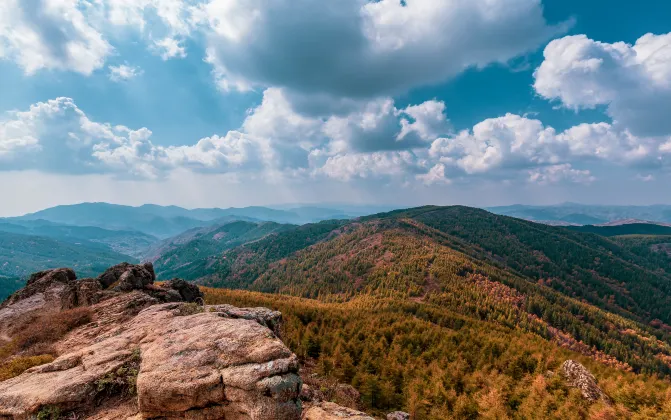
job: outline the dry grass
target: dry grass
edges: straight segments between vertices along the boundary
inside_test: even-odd
[[[91,322],[92,318],[92,313],[89,308],[82,307],[68,310],[57,313],[35,318],[23,324],[22,328],[14,336],[14,344],[17,352],[35,354],[52,353],[51,345],[57,341],[70,331],[80,326]]]
[[[52,345],[70,331],[92,321],[92,313],[89,308],[82,307],[68,310],[53,314],[28,317],[17,325],[12,332],[12,341],[0,346],[0,382],[19,375],[29,368],[53,361],[56,355]]]
[[[3,381],[19,375],[29,368],[51,362],[55,359],[52,355],[44,354],[46,355],[30,356],[19,356],[12,359],[11,360],[0,365],[0,381]]]

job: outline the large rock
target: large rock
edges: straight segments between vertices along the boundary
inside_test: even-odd
[[[156,277],[152,263],[146,263],[138,265],[129,264],[124,262],[109,268],[97,278],[104,290],[114,285],[117,290],[124,291],[137,290],[142,289],[154,283]]]
[[[202,304],[204,301],[204,295],[197,285],[188,282],[182,279],[175,279],[171,280],[164,283],[163,286],[165,288],[174,290],[178,292],[182,300],[186,302],[197,302]]]
[[[235,319],[243,319],[252,320],[260,324],[265,326],[274,332],[279,338],[281,330],[282,315],[280,312],[261,307],[253,308],[238,308],[234,306],[225,304],[213,305],[209,307],[210,311],[216,312],[223,316],[229,317]]]
[[[53,362],[30,369],[19,376],[0,383],[0,418],[28,419],[44,407],[59,407],[63,413],[70,411],[81,413],[92,412],[97,403],[114,387],[136,387],[138,412],[142,418],[192,419],[300,419],[301,407],[298,397],[301,381],[297,374],[298,359],[267,327],[252,319],[230,317],[227,313],[182,303],[152,304],[157,301],[143,292],[136,291],[108,299],[91,307],[97,321],[72,332],[59,347],[64,353]],[[139,308],[139,314],[133,317],[134,308]]]
[[[331,402],[320,402],[305,406],[302,417],[303,420],[341,420],[345,419],[352,420],[375,420],[375,419],[362,412],[341,406]]]
[[[601,389],[597,384],[596,378],[581,364],[579,362],[572,360],[566,360],[561,367],[561,375],[566,381],[567,385],[578,388],[585,399],[591,402],[602,400],[607,403],[611,403],[610,399]]]
[[[7,340],[9,334],[31,315],[40,316],[46,315],[75,307],[78,303],[78,284],[74,271],[66,268],[43,271],[30,276],[26,286],[12,295],[0,305],[0,339]]]

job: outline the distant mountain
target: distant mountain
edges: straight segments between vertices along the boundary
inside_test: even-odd
[[[82,203],[82,204],[58,206],[22,216],[4,219],[5,222],[13,223],[17,221],[40,220],[75,226],[92,226],[112,230],[137,231],[160,238],[166,238],[177,235],[187,230],[239,220],[254,222],[265,221],[287,224],[301,224],[330,219],[348,219],[362,214],[350,214],[337,209],[314,207],[296,207],[288,210],[254,206],[250,207],[221,209],[216,208],[204,209],[186,209],[175,206],[161,206],[149,204],[135,207],[103,203]]]
[[[663,222],[659,222],[651,221],[636,219],[619,219],[595,225],[597,226],[619,226],[623,225],[642,224],[665,226],[671,226],[671,224]]]
[[[590,225],[586,226],[570,226],[566,228],[568,229],[581,232],[594,233],[599,235],[608,237],[612,236],[629,235],[671,235],[671,227],[648,223],[632,223],[630,224],[609,225],[603,226],[594,226]]]
[[[596,225],[624,219],[633,219],[671,223],[671,205],[631,206],[588,205],[573,203],[564,203],[559,205],[543,206],[517,205],[485,208],[491,212],[497,214],[510,216],[533,221],[559,221],[585,225]]]
[[[79,244],[55,240],[50,238],[5,232],[0,232],[0,279],[1,289],[12,291],[16,289],[18,278],[24,279],[31,273],[51,268],[70,267],[76,270],[81,277],[96,276],[110,266],[124,261],[133,262],[138,261],[130,256],[111,251],[106,245],[83,241]]]
[[[193,229],[177,236],[160,242],[147,251],[144,259],[153,262],[156,273],[161,278],[183,277],[183,272],[188,272],[192,263],[201,259],[216,255],[226,250],[264,237],[271,234],[285,231],[295,228],[295,225],[281,224],[270,222],[263,222],[257,223],[242,221],[237,221],[222,225]]]
[[[13,220],[11,222],[0,220],[0,232],[16,233],[20,234],[45,237],[67,242],[76,243],[84,241],[102,244],[119,253],[136,257],[140,256],[149,246],[158,241],[156,237],[137,231],[115,230],[104,229],[99,227],[65,225],[43,220]]]

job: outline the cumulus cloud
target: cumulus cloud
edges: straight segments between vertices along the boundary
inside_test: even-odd
[[[584,124],[559,132],[537,120],[511,114],[477,123],[472,129],[450,134],[444,104],[433,100],[399,109],[391,100],[374,100],[349,115],[321,118],[298,115],[284,99],[281,90],[268,89],[260,106],[251,110],[241,129],[200,139],[194,143],[167,147],[156,144],[148,127],[136,129],[91,120],[69,97],[34,104],[26,111],[13,111],[0,121],[0,159],[2,170],[40,170],[45,172],[79,174],[114,174],[119,177],[162,178],[177,170],[207,173],[222,173],[258,177],[350,180],[357,179],[393,179],[401,183],[445,184],[471,176],[493,179],[523,179],[542,184],[561,182],[588,183],[595,179],[588,170],[575,168],[596,161],[636,168],[641,171],[668,169],[671,139],[659,137],[639,137],[606,123]]]
[[[32,74],[41,69],[69,70],[88,75],[103,66],[106,58],[114,50],[98,30],[91,26],[87,18],[78,7],[78,2],[74,0],[3,0],[0,4],[0,56],[14,61],[28,74]]]
[[[138,67],[130,66],[127,64],[123,64],[118,66],[109,66],[109,76],[110,80],[116,82],[120,82],[132,79],[143,74],[143,70]]]
[[[575,169],[569,164],[561,164],[559,165],[553,165],[534,169],[529,171],[529,181],[535,183],[542,184],[557,183],[566,180],[575,183],[582,183],[587,184],[592,182],[596,179],[591,174],[589,170],[579,170]]]
[[[544,52],[544,61],[536,71],[534,88],[542,96],[548,99],[560,101],[563,106],[574,109],[592,108],[605,105],[613,123],[639,136],[662,136],[671,134],[671,121],[668,117],[668,111],[671,107],[671,33],[662,35],[647,34],[638,39],[634,45],[619,42],[611,44],[593,40],[584,35],[569,36],[550,42]]]
[[[302,94],[338,98],[373,98],[393,95],[412,87],[442,81],[455,75],[470,67],[482,67],[495,62],[502,63],[536,48],[544,41],[566,29],[567,23],[549,27],[543,17],[540,0],[414,0],[410,1],[386,0],[371,2],[360,0],[346,0],[335,3],[315,0],[280,2],[265,0],[213,0],[198,7],[197,19],[208,35],[207,61],[212,64],[221,88],[243,90],[271,86],[287,88],[294,95]]]
[[[591,174],[576,172],[569,164],[577,162],[602,161],[612,164],[635,167],[668,167],[670,162],[663,157],[664,143],[667,139],[660,137],[638,137],[626,130],[621,130],[608,123],[582,124],[560,132],[551,127],[544,126],[541,121],[512,114],[503,117],[486,120],[474,126],[472,130],[465,130],[452,137],[437,138],[428,150],[430,158],[444,164],[447,172],[454,175],[497,175],[503,172],[530,170],[531,179],[544,182],[554,182],[562,180],[581,182],[590,178]]]
[[[186,168],[196,171],[225,173],[234,169],[257,169],[263,160],[272,161],[273,156],[267,152],[266,142],[238,132],[230,132],[224,137],[214,136],[202,139],[192,145],[163,147],[151,142],[152,133],[148,128],[132,129],[124,126],[92,121],[70,98],[58,98],[32,105],[28,111],[17,111],[10,113],[8,118],[0,123],[0,159],[4,170],[18,169],[22,170],[37,169],[47,172],[64,173],[114,173],[120,176],[134,176],[142,178],[156,179],[177,168]]]

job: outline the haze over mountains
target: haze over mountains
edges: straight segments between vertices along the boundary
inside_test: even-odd
[[[558,205],[544,206],[518,205],[491,207],[485,209],[497,214],[505,215],[540,222],[562,222],[567,224],[588,225],[596,225],[628,220],[633,221],[648,221],[664,223],[671,223],[671,205],[629,206],[595,205],[588,205],[573,203],[563,203]]]
[[[0,274],[12,290],[37,267],[55,267],[63,265],[77,267],[87,274],[95,274],[96,268],[122,261],[148,260],[155,262],[158,274],[194,277],[190,270],[226,250],[263,237],[270,234],[293,230],[304,224],[330,220],[338,226],[343,221],[391,209],[380,206],[341,205],[337,206],[287,205],[274,208],[262,207],[190,209],[174,206],[163,206],[148,204],[136,207],[104,203],[82,203],[82,204],[58,206],[21,216],[0,219],[0,246],[4,257],[0,264]],[[671,220],[671,206],[595,206],[567,203],[553,206],[527,206],[521,205],[488,208],[492,212],[554,225],[571,225],[574,230],[609,236],[629,234],[666,235],[671,229],[665,225]]]

